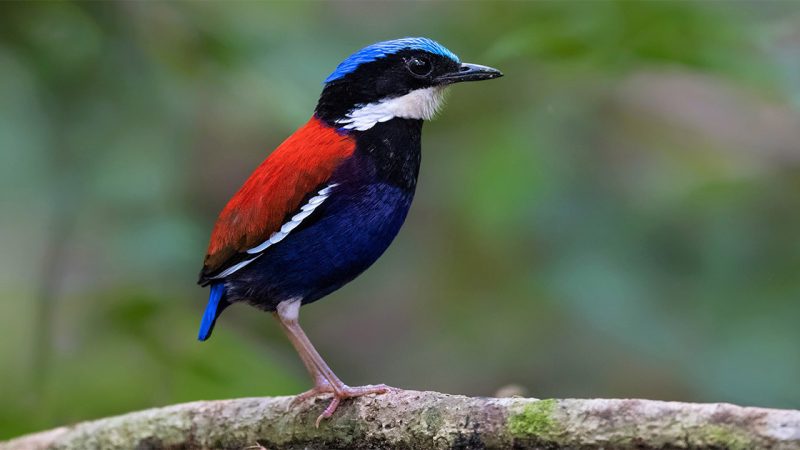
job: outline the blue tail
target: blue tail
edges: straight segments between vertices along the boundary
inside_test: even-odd
[[[210,291],[209,300],[203,316],[198,335],[198,340],[203,341],[207,340],[210,336],[214,327],[216,320],[224,309],[231,304],[223,299],[224,289],[224,283],[212,284]]]

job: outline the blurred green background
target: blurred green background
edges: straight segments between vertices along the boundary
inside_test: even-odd
[[[474,395],[490,395],[512,383],[534,397],[635,397],[800,408],[800,3],[794,2],[493,2],[389,3],[123,2],[0,2],[0,283],[0,438],[70,422],[189,400],[298,393],[310,385],[302,365],[270,316],[241,305],[226,311],[209,343],[194,340],[208,292],[194,285],[216,213],[263,157],[311,115],[323,80],[346,55],[374,41],[412,35],[432,36],[468,61],[499,67],[507,76],[491,82],[454,87],[442,117],[425,126],[422,169],[416,200],[402,233],[381,260],[357,281],[302,311],[305,328],[340,376],[350,384],[377,383]]]

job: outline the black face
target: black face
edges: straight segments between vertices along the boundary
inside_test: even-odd
[[[468,64],[461,64],[447,57],[420,50],[403,50],[396,53],[362,65],[352,72],[327,84],[324,88],[315,111],[316,116],[331,124],[343,117],[357,105],[369,104],[383,99],[402,96],[414,90],[466,81],[495,78],[503,75],[499,71],[487,67]]]

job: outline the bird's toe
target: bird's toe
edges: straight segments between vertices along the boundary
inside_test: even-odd
[[[298,394],[291,399],[287,407],[287,410],[293,408],[302,403],[310,399],[316,398],[321,395],[334,393],[333,389],[330,385],[326,384],[316,386],[302,393]]]

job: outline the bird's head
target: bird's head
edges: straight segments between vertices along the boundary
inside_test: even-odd
[[[491,79],[503,76],[500,71],[486,66],[464,63],[452,52],[435,41],[425,38],[404,38],[371,44],[346,58],[327,78],[315,112],[316,116],[332,125],[342,129],[362,131],[370,129],[377,123],[399,118],[427,120],[435,114],[441,105],[445,88],[453,83]]]

